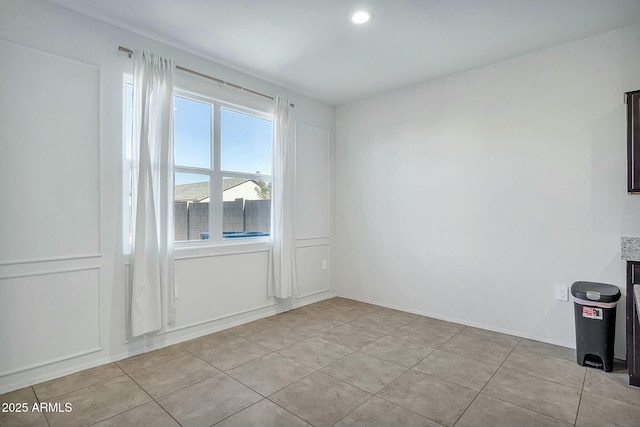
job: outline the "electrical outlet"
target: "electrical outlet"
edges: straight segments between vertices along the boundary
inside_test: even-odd
[[[321,269],[323,270],[327,270],[327,260],[325,259],[323,259],[321,263]]]
[[[564,285],[556,285],[555,290],[555,299],[559,301],[568,301],[568,286]]]

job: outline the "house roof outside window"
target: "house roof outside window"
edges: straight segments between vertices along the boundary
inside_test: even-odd
[[[205,202],[209,201],[210,192],[208,180],[205,182],[183,184],[179,184],[175,186],[174,200],[177,202]],[[257,181],[243,178],[229,178],[223,180],[223,193],[235,188],[242,186],[251,187],[250,189],[254,191],[251,198],[257,198],[257,193],[255,193],[254,187],[258,185]],[[223,200],[227,200],[226,196]]]

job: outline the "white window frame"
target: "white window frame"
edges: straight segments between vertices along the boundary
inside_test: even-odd
[[[201,244],[206,241],[215,244],[226,244],[232,240],[253,241],[268,241],[270,236],[250,237],[243,237],[231,239],[223,237],[223,178],[240,178],[272,182],[272,175],[241,172],[225,170],[221,169],[221,129],[220,110],[225,109],[273,122],[273,115],[215,99],[191,92],[176,88],[173,95],[187,99],[212,105],[211,154],[211,162],[212,168],[190,167],[175,165],[174,169],[175,173],[193,173],[210,176],[210,216],[209,220],[210,230],[210,240],[176,241],[176,245],[186,245]]]
[[[182,248],[225,247],[252,244],[252,245],[269,243],[270,236],[223,238],[223,178],[240,178],[272,182],[272,175],[268,174],[239,172],[221,169],[221,129],[220,112],[223,108],[232,111],[273,122],[273,112],[267,108],[261,109],[248,107],[235,102],[231,102],[178,87],[174,87],[174,96],[212,105],[211,136],[211,168],[194,167],[178,165],[174,165],[174,173],[194,173],[208,176],[210,181],[209,222],[209,240],[174,241],[176,251]],[[123,250],[125,254],[130,252],[130,243],[129,239],[131,216],[130,196],[131,192],[130,179],[131,159],[126,158],[127,135],[126,128],[126,92],[127,84],[132,84],[132,76],[125,74],[123,81],[123,130],[122,147],[123,169],[122,173],[123,181],[122,189],[123,199]]]

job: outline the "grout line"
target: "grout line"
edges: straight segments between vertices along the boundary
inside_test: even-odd
[[[535,409],[530,408],[517,403],[512,402],[499,397],[487,394],[487,396],[518,407],[526,410],[531,411],[549,418],[560,421],[569,424],[571,423],[554,415],[543,413]],[[523,375],[540,380],[550,382],[557,384],[561,384],[552,381],[522,372],[516,371],[502,366],[498,369],[503,369],[519,374]],[[574,387],[566,386],[576,390],[577,392],[578,389]],[[577,415],[577,409],[576,412]]]
[[[363,348],[385,337],[390,336],[411,344],[419,345],[425,348],[430,348],[424,345],[393,336],[391,333],[401,328],[418,321],[422,316],[418,316],[397,327],[377,338],[370,343],[365,345],[338,359],[317,371],[329,376],[337,380],[371,395],[371,396],[339,420],[337,422],[345,418],[367,402],[375,397],[379,398],[391,404],[401,408],[428,420],[438,422],[403,406],[397,403],[389,401],[379,394],[390,386],[389,385],[411,370],[413,366],[419,363],[440,346],[435,348],[411,367],[402,366],[379,357],[362,351]],[[386,385],[376,393],[372,393],[368,391],[346,382],[328,373],[321,371],[325,368],[340,361],[356,352],[360,352],[377,358],[387,363],[390,363],[405,369],[405,371]],[[343,323],[367,332],[378,333],[366,328],[350,324],[355,321],[369,314],[375,314],[376,310],[365,314]],[[429,329],[438,330],[430,327],[425,325]],[[453,337],[453,336],[445,341],[446,342]],[[459,330],[454,336],[460,332]]]
[[[580,396],[576,413],[574,420],[574,426],[577,425],[577,420],[580,410],[580,406],[581,406],[585,383],[586,383],[587,369],[585,369],[583,379],[582,386],[580,390]]]
[[[41,403],[41,401],[37,394],[36,395],[35,389],[32,384],[32,386],[29,386],[35,397],[37,402],[40,403]],[[51,427],[51,424],[47,416],[47,412],[46,411],[43,413],[45,420],[45,421],[49,427]]]
[[[154,402],[166,413],[179,425],[182,426],[182,424],[170,413],[143,387],[135,381],[135,379],[131,377],[128,373],[125,372],[126,375],[142,390],[148,395],[150,399]],[[184,388],[177,390],[160,397],[162,397],[167,396],[175,392],[183,389]],[[129,411],[127,410],[117,415],[119,415],[123,413]],[[146,401],[143,405],[147,403],[151,403]],[[141,404],[137,407],[142,406]],[[132,408],[128,410],[135,409],[133,408]]]
[[[394,318],[392,313],[385,317],[384,312],[387,308],[367,303],[363,307],[358,304],[354,307],[349,304],[336,304],[325,307],[314,308],[313,305],[333,300],[327,299],[303,307],[308,307],[310,314],[319,316],[321,320],[334,321],[338,323],[328,328],[319,330],[312,333],[304,331],[304,327],[300,327],[288,326],[284,317],[284,323],[280,322],[268,327],[244,336],[238,334],[228,329],[216,332],[196,338],[196,340],[202,338],[222,332],[227,331],[235,337],[239,338],[260,346],[271,352],[264,355],[227,370],[222,370],[204,359],[192,350],[187,349],[185,344],[191,340],[175,344],[185,352],[162,362],[163,363],[172,361],[181,357],[190,356],[198,359],[213,367],[216,371],[225,375],[242,384],[262,397],[262,399],[257,402],[239,410],[224,418],[224,420],[242,411],[251,407],[265,399],[275,404],[284,410],[300,419],[307,420],[283,407],[269,398],[284,389],[316,373],[322,373],[340,382],[367,393],[369,397],[340,419],[344,419],[367,402],[376,397],[417,415],[430,420],[430,418],[415,412],[396,403],[386,399],[379,394],[388,389],[391,384],[411,370],[463,388],[468,389],[476,393],[474,398],[457,419],[456,423],[460,420],[473,404],[477,398],[486,388],[498,372],[502,369],[505,362],[514,351],[517,350],[524,339],[520,338],[487,381],[479,391],[470,389],[466,386],[462,386],[438,377],[434,375],[426,374],[415,369],[414,368],[455,337],[461,334],[470,327],[462,325],[462,329],[455,332],[433,327],[429,324],[420,322],[425,316],[417,315],[413,318],[409,320],[405,318]],[[368,315],[376,315],[384,318],[406,322],[401,325],[378,337],[369,343],[354,350],[339,343],[330,340],[329,341],[347,348],[351,352],[318,369],[297,361],[296,362],[313,370],[312,372],[281,388],[266,396],[260,393],[229,374],[228,371],[235,369],[275,353],[288,359],[290,358],[279,352],[314,337],[318,337],[322,334],[334,329],[348,324],[352,327],[374,335],[381,333],[380,331],[356,325],[352,323]],[[434,348],[417,362],[409,367],[403,366],[377,356],[374,354],[367,353],[361,350],[385,337],[392,337],[411,344],[420,346],[424,348],[431,349],[428,345],[393,336],[392,333],[399,329],[413,324],[420,325],[430,330],[447,333],[454,332],[451,336],[439,345]],[[327,367],[339,362],[355,353],[360,352],[377,358],[386,363],[390,363],[398,366],[404,368],[404,372],[392,380],[376,393],[372,393],[333,376],[322,370]],[[278,350],[274,350],[254,341],[250,340],[248,336],[256,334],[260,334],[269,329],[277,326],[287,326],[297,331],[304,332],[305,337]],[[128,359],[112,362],[123,374],[101,380],[86,386],[60,394],[60,396],[90,387],[97,384],[111,380],[125,374],[154,402],[168,415],[180,425],[177,419],[172,416],[147,390],[134,380],[132,376],[117,363]],[[354,318],[346,321],[333,318],[329,315],[325,316],[324,311],[332,307],[336,307],[341,315],[343,310],[346,312],[353,310],[363,313]],[[490,395],[484,394],[495,399],[503,401],[507,403],[551,418],[561,420],[554,416],[541,413],[535,410]],[[207,380],[216,375],[213,375],[158,397],[160,399],[183,390]],[[578,406],[574,420],[575,425],[579,411],[586,381],[587,370],[585,369]],[[284,313],[276,314],[260,319],[255,320],[257,321],[273,318],[277,316],[285,316],[302,308],[298,308]],[[105,419],[110,419],[124,413],[140,407],[151,402],[146,402],[142,404],[113,415]],[[563,360],[565,359],[541,352],[528,349],[521,349],[531,352]],[[524,372],[514,371],[515,372],[533,377],[539,379],[552,382],[554,381],[528,374]],[[32,391],[39,403],[40,401],[34,387],[30,386]],[[486,342],[493,342],[490,340],[486,340],[482,338],[472,336],[472,338]],[[45,412],[45,420],[50,427],[52,426]],[[148,367],[134,370],[132,373],[154,366],[155,364]],[[210,348],[214,348],[220,345],[224,345],[223,342],[219,344],[215,344]],[[138,357],[149,353],[145,353],[131,357]],[[100,420],[96,422],[101,422],[105,420]],[[441,321],[447,323],[453,322]],[[395,310],[401,312],[401,310]]]
[[[350,415],[365,404],[369,401],[375,397],[378,397],[375,395],[370,395],[370,397],[369,397],[359,405],[357,406],[352,410],[341,418],[336,421],[333,425],[337,424],[338,423]]]
[[[35,386],[50,382],[58,381],[70,376],[75,375],[91,370],[95,370],[112,364],[116,366],[121,372],[120,374],[98,380],[87,385],[62,392],[62,393],[46,397],[46,400],[49,401],[56,398],[85,389],[98,384],[109,381],[126,374],[115,362],[111,362],[103,365],[99,365],[95,367],[83,370],[61,377],[39,383],[31,385],[38,401],[41,402],[40,398],[37,394],[35,390]]]
[[[521,340],[521,338],[514,346],[509,353],[503,360],[495,371],[491,376],[486,382],[474,398],[461,414],[458,418],[454,424],[455,425],[464,415],[471,406],[475,402],[482,392],[497,373],[501,369],[505,362],[517,347]],[[512,402],[507,402],[510,403]]]

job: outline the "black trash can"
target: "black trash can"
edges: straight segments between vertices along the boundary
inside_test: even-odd
[[[613,370],[613,360],[615,333],[616,305],[621,296],[620,289],[614,285],[592,282],[579,281],[574,283],[571,288],[572,299],[574,303],[576,338],[576,347],[577,363],[582,366],[586,365],[602,369],[607,373]]]

